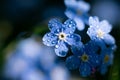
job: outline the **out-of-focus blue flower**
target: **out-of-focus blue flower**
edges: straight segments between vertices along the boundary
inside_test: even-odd
[[[16,53],[23,58],[24,58],[29,62],[30,62],[34,65],[39,63],[40,65],[41,63],[42,68],[43,66],[45,70],[47,70],[52,69],[50,68],[54,66],[54,62],[56,58],[55,54],[52,53],[54,53],[54,49],[51,48],[44,45],[39,41],[37,41],[37,40],[34,36],[23,40],[22,40],[18,43]]]
[[[87,33],[92,40],[96,40],[94,39],[99,40],[103,40],[107,45],[111,45],[115,44],[115,41],[113,37],[109,34],[112,28],[112,27],[108,22],[107,20],[104,20],[100,22],[99,21],[98,17],[90,17],[89,20],[89,24],[90,28],[89,26]]]
[[[52,80],[71,80],[69,78],[69,74],[67,69],[65,69],[67,68],[59,65],[56,66],[52,69],[50,73],[51,79]],[[59,72],[59,73],[58,74],[58,72]]]
[[[102,51],[100,55],[102,64],[100,65],[100,69],[99,69],[101,74],[103,74],[103,75],[107,72],[108,66],[112,65],[113,64],[113,60],[114,56],[113,53],[114,51],[110,48],[106,48],[103,50]]]
[[[7,60],[7,62],[5,66],[5,70],[4,73],[6,77],[8,77],[16,79],[22,74],[23,74],[26,69],[30,68],[30,63],[28,62],[24,59],[23,59],[17,55],[14,55],[10,56]]]
[[[59,78],[61,80],[68,80],[69,76],[69,74],[67,70],[61,65],[56,63],[55,62],[56,57],[54,53],[54,49],[51,48],[42,44],[39,40],[39,37],[33,36],[31,37],[20,41],[16,47],[17,47],[16,50],[15,49],[13,53],[10,57],[8,54],[8,57],[6,61],[5,68],[3,72],[5,73],[5,78],[11,79],[14,80],[56,80],[56,78]],[[59,74],[56,74],[56,71],[59,71]]]
[[[90,75],[92,72],[92,70],[100,64],[100,60],[99,55],[96,53],[97,52],[92,49],[96,49],[96,46],[93,45],[92,47],[92,43],[94,42],[89,41],[91,42],[89,42],[86,44],[82,46],[76,46],[76,49],[74,46],[72,49],[72,53],[73,51],[74,55],[67,58],[66,60],[66,64],[69,69],[75,69],[79,68],[79,69],[81,76],[85,77]]]
[[[81,0],[80,1],[74,0],[64,0],[64,2],[67,7],[66,12],[65,10],[65,15],[69,18],[73,19],[77,24],[78,31],[79,30],[83,30],[85,26],[84,22],[85,23],[88,23],[88,17],[89,19],[87,12],[89,11],[90,7],[91,6],[87,3]]]
[[[44,74],[45,73],[40,70],[41,69],[36,69],[32,68],[34,69],[29,69],[24,72],[21,76],[21,80],[50,80],[48,79],[47,79],[46,75]]]
[[[74,32],[76,28],[76,24],[73,20],[69,19],[68,20],[63,23],[65,24],[62,24],[59,20],[55,19],[51,19],[53,20],[50,20],[48,25],[50,30],[52,31],[50,32],[45,34],[43,38],[43,43],[48,46],[55,46],[55,52],[58,56],[63,57],[65,57],[68,51],[68,45],[72,45],[77,44],[75,43],[81,40],[81,39],[79,35],[78,34],[74,34]]]
[[[39,58],[42,50],[42,46],[44,46],[39,43],[41,42],[36,41],[34,37],[30,37],[32,38],[28,38],[20,41],[19,42],[17,45],[16,53],[25,58],[29,60],[34,61],[38,58]]]

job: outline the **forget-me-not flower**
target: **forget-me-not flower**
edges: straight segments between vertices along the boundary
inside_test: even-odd
[[[55,46],[55,52],[58,56],[65,57],[68,51],[68,45],[73,45],[77,42],[81,40],[80,36],[78,34],[74,34],[74,32],[76,28],[76,24],[73,20],[69,19],[68,20],[63,23],[65,24],[62,24],[59,20],[55,19],[51,19],[53,20],[50,20],[48,25],[51,32],[45,34],[43,38],[43,43],[48,46]]]
[[[77,24],[77,29],[79,30],[83,30],[85,26],[84,22],[85,23],[89,24],[88,23],[88,17],[89,19],[87,12],[89,11],[90,7],[91,6],[87,3],[81,0],[80,1],[74,0],[64,0],[64,2],[67,8],[65,12],[65,15],[69,18],[73,19]]]
[[[104,48],[106,49],[102,50],[100,55],[101,59],[101,64],[99,69],[101,74],[103,74],[103,75],[107,72],[108,66],[109,66],[113,64],[113,59],[114,57],[113,52],[114,52],[112,48]]]
[[[100,22],[98,18],[99,17],[90,17],[89,20],[89,24],[90,28],[89,26],[87,33],[92,40],[96,40],[95,39],[99,40],[103,40],[107,45],[111,45],[115,44],[115,41],[113,37],[109,34],[112,28],[112,27],[108,22],[107,20],[104,20]]]
[[[70,69],[75,69],[79,68],[79,69],[81,76],[85,77],[90,75],[95,68],[99,65],[100,61],[99,55],[97,54],[96,53],[93,49],[97,49],[96,48],[93,44],[92,46],[93,41],[91,41],[86,44],[82,46],[81,45],[83,44],[80,43],[77,45],[81,44],[79,45],[81,46],[72,47],[72,51],[74,55],[71,56],[66,59],[66,66]]]

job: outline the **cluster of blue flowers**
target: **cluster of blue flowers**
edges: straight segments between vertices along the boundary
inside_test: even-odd
[[[80,75],[84,77],[91,76],[89,75],[93,74],[97,72],[101,72],[99,73],[104,74],[107,72],[108,66],[110,66],[113,62],[113,54],[116,48],[115,41],[113,37],[109,34],[112,28],[112,27],[107,20],[99,21],[98,17],[95,17],[89,16],[87,12],[89,11],[90,7],[90,5],[82,0],[79,1],[75,0],[64,0],[65,4],[67,8],[65,12],[65,14],[69,19],[64,22],[63,24],[57,19],[51,19],[48,24],[48,26],[50,30],[50,32],[45,34],[43,38],[43,43],[48,46],[52,46],[56,49],[54,49],[57,56],[61,57],[65,57],[70,49],[72,53],[72,55],[66,58],[66,66],[70,69],[77,69],[79,68]],[[84,44],[81,40],[81,36],[78,34],[73,32],[77,31],[75,30],[81,31],[85,29],[83,28],[88,28],[84,26],[87,25],[90,27],[87,30],[86,34],[89,36],[89,41],[85,43]]]
[[[8,55],[7,58],[5,66],[4,73],[5,79],[3,80],[69,80],[69,74],[66,68],[60,64],[55,62],[56,58],[55,54],[51,54],[55,52],[54,51],[52,48],[45,46],[36,39],[39,38],[34,36],[29,38],[28,38],[20,41],[16,46],[16,49],[13,51],[10,52],[12,53]],[[57,72],[58,70],[59,74],[57,74]],[[46,49],[48,50],[45,50]]]

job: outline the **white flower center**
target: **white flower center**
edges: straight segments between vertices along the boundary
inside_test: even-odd
[[[99,29],[98,31],[97,29],[97,37],[102,38],[103,38],[104,32],[103,31]]]
[[[60,40],[64,40],[64,42],[66,38],[66,34],[62,32],[61,33],[60,32],[58,36]]]

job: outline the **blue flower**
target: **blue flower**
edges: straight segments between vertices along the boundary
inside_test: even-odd
[[[24,73],[20,76],[21,80],[50,80],[46,78],[49,76],[45,76],[47,75],[41,70],[36,68],[29,68],[31,69],[26,69],[28,70],[24,71]]]
[[[26,69],[30,68],[31,65],[30,64],[26,59],[24,59],[17,55],[13,55],[9,56],[9,57],[6,62],[4,71],[4,75],[8,78],[16,78],[14,79],[18,78],[21,74],[23,74]]]
[[[10,55],[7,55],[6,62],[4,66],[3,72],[4,74],[5,79],[12,80],[69,80],[69,73],[66,68],[62,65],[55,62],[56,57],[55,54],[50,54],[55,52],[54,51],[51,47],[44,46],[46,45],[40,44],[42,43],[36,40],[37,39],[40,37],[33,36],[31,37],[24,40],[21,40],[16,46],[15,50],[10,52],[13,52],[11,53],[7,53]],[[56,73],[60,72],[59,73],[59,74]],[[58,78],[60,79],[57,79]]]
[[[48,25],[51,32],[45,34],[43,38],[43,43],[48,46],[55,46],[55,52],[58,56],[65,57],[68,51],[68,45],[72,45],[77,44],[75,43],[81,40],[81,39],[79,35],[78,34],[74,34],[74,32],[76,28],[76,24],[73,20],[69,19],[68,20],[63,23],[65,24],[62,24],[59,20],[55,19],[51,19],[53,20],[50,20]]]
[[[98,17],[90,17],[89,20],[89,24],[90,28],[89,26],[87,33],[92,40],[100,40],[101,42],[101,40],[105,42],[107,45],[111,45],[115,44],[115,41],[113,37],[109,34],[112,28],[112,26],[107,22],[109,21],[104,20],[100,22],[99,21]]]
[[[92,49],[97,49],[96,46],[92,45],[93,41],[88,42],[87,44],[83,45],[80,43],[80,47],[79,44],[75,47],[76,46],[72,47],[72,51],[74,55],[71,56],[66,59],[66,66],[70,69],[75,69],[79,68],[79,69],[81,76],[85,77],[90,75],[92,73],[93,69],[94,69],[100,64],[100,60],[99,55],[96,53],[97,52]]]
[[[83,30],[85,26],[84,22],[87,23],[88,23],[88,17],[89,19],[87,12],[89,11],[90,7],[91,6],[87,3],[81,0],[80,1],[72,0],[68,1],[70,0],[64,0],[64,2],[67,7],[66,12],[65,10],[65,15],[69,18],[73,19],[77,24],[77,29],[79,30]]]
[[[114,57],[113,52],[114,52],[112,48],[106,48],[103,50],[102,51],[100,55],[101,59],[101,64],[99,69],[101,74],[103,74],[103,75],[107,72],[108,66],[112,65],[113,63],[113,59]]]

